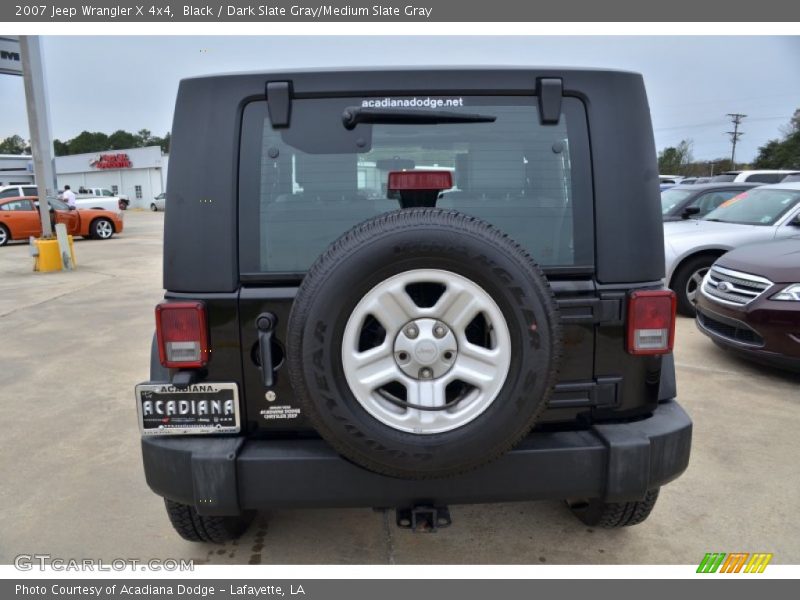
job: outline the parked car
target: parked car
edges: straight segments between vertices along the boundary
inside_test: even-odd
[[[12,184],[10,185],[0,186],[0,199],[9,198],[37,196],[38,194],[36,185],[30,184]]]
[[[683,183],[661,192],[661,202],[663,221],[677,221],[692,218],[701,218],[728,200],[742,192],[760,185],[755,183],[730,184],[730,183],[688,184]]]
[[[659,175],[659,186],[661,191],[668,189],[678,184],[682,181],[683,177],[678,175]]]
[[[800,171],[784,170],[743,170],[739,171],[727,171],[719,174],[713,177],[711,181],[718,182],[755,182],[765,184],[772,184],[781,182],[787,175],[800,173]]]
[[[116,194],[111,190],[107,188],[92,187],[88,188],[81,186],[78,190],[78,195],[88,195],[98,197],[113,198],[117,198],[120,210],[126,210],[130,204],[129,197],[124,194]]]
[[[688,466],[692,423],[675,399],[673,358],[674,294],[656,283],[663,274],[663,243],[650,115],[642,75],[615,71],[517,68],[371,69],[213,75],[181,81],[176,101],[167,192],[170,198],[228,198],[223,202],[175,202],[164,216],[164,301],[157,306],[149,378],[135,388],[146,483],[164,499],[172,527],[187,540],[220,542],[240,536],[256,510],[272,507],[396,507],[400,526],[436,527],[450,522],[447,504],[564,498],[576,516],[591,526],[619,527],[643,522],[653,508],[661,488]],[[390,163],[448,165],[451,169],[382,168]]]
[[[49,198],[51,224],[64,223],[69,235],[106,240],[123,230],[123,221],[117,212],[101,210],[84,209],[80,210],[70,208],[58,198]],[[31,236],[39,237],[42,233],[38,204],[38,198],[34,197],[0,198],[0,246],[6,245],[9,241],[27,239]]]
[[[728,250],[747,244],[795,236],[800,230],[800,183],[780,184],[761,186],[744,192],[726,202],[703,218],[664,223],[664,232],[666,267],[666,282],[677,294],[678,311],[687,316],[695,316],[695,301],[703,278],[713,263]]]
[[[156,196],[150,206],[151,211],[157,211],[161,210],[161,211],[165,210],[166,193],[162,192]]]
[[[786,239],[745,246],[729,252],[716,261],[705,276],[697,303],[697,327],[717,344],[746,358],[777,367],[800,371],[800,235]]]

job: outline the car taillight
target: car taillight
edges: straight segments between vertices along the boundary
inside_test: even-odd
[[[193,368],[205,366],[208,361],[210,354],[206,313],[204,303],[199,302],[164,302],[157,305],[155,310],[157,338],[161,364],[167,368]]]
[[[635,291],[630,294],[628,299],[627,324],[627,349],[629,353],[639,355],[667,354],[673,349],[676,307],[676,297],[674,292],[670,290],[655,290],[653,291]]]

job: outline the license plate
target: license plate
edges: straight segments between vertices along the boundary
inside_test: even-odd
[[[240,431],[239,405],[237,383],[204,383],[191,385],[184,389],[179,389],[169,384],[138,384],[135,390],[141,435],[199,434],[216,433],[236,433]]]

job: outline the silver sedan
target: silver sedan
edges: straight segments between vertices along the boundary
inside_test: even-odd
[[[151,203],[150,207],[151,211],[155,212],[160,210],[161,211],[165,210],[166,200],[166,195],[164,191],[155,197]]]
[[[687,316],[695,316],[694,300],[705,273],[717,258],[729,250],[747,244],[800,235],[800,183],[781,183],[752,189],[729,200],[701,219],[664,223],[666,271],[666,283],[676,292],[679,312]]]

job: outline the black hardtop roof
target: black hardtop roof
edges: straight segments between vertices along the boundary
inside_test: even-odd
[[[357,67],[353,66],[327,67],[313,67],[294,69],[280,69],[240,71],[204,74],[182,78],[181,81],[190,80],[257,76],[267,78],[289,78],[293,76],[328,75],[346,76],[348,74],[362,75],[367,74],[395,74],[400,75],[408,73],[412,74],[429,73],[463,73],[467,72],[484,73],[494,73],[503,72],[512,73],[527,72],[541,75],[545,73],[556,77],[558,73],[565,75],[592,74],[596,75],[600,74],[617,75],[621,74],[641,76],[638,72],[622,69],[613,69],[586,67],[535,66],[513,65],[457,65],[449,66],[445,65],[429,66],[414,65],[402,66],[381,66]]]

